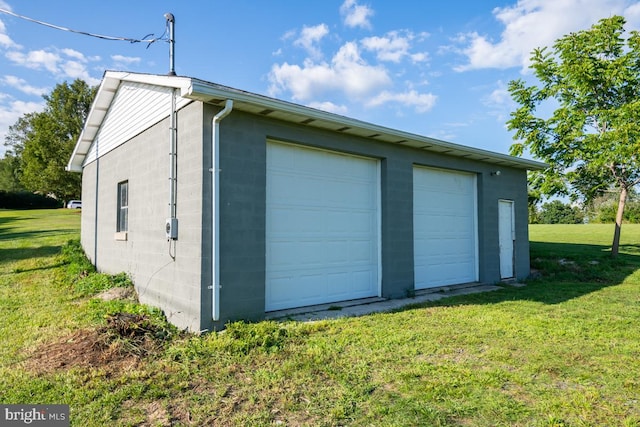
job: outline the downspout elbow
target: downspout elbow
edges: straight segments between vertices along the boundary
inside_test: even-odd
[[[220,121],[229,114],[230,114],[233,109],[233,100],[229,99],[227,99],[225,103],[225,107],[213,117],[213,123],[215,124]]]
[[[212,232],[211,236],[212,252],[211,260],[212,300],[212,315],[213,321],[219,321],[219,310],[220,277],[219,264],[220,257],[219,252],[219,177],[220,170],[219,165],[219,122],[233,111],[233,100],[227,99],[225,103],[225,107],[212,118],[212,125],[211,172],[212,204]]]

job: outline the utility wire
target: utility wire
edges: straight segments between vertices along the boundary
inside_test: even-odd
[[[106,40],[119,41],[127,41],[131,43],[148,43],[148,46],[157,41],[169,41],[166,37],[168,28],[168,23],[164,32],[160,37],[154,38],[147,38],[153,36],[153,34],[149,34],[141,39],[128,38],[124,37],[118,37],[96,34],[72,29],[52,24],[21,15],[5,9],[0,8],[0,12],[25,20],[55,29],[79,34],[98,38]]]

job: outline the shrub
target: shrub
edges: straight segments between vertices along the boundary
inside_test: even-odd
[[[584,222],[584,216],[582,212],[579,208],[565,204],[558,200],[554,200],[543,205],[539,215],[539,222],[545,224],[579,224]]]
[[[62,202],[53,198],[42,195],[24,191],[16,192],[11,192],[0,190],[0,208],[5,209],[36,209],[59,208],[63,206]]]
[[[592,214],[591,222],[598,223],[611,223],[615,222],[618,205],[618,201],[611,201],[600,205],[599,205],[597,210]],[[636,224],[640,222],[640,201],[628,201],[625,206],[623,217],[624,222]]]

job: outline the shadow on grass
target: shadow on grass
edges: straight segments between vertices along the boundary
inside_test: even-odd
[[[8,273],[0,273],[1,274],[11,274],[22,273],[38,271],[54,269],[65,265],[65,263],[55,263],[55,264],[37,267],[31,268],[17,268],[13,271]]]
[[[61,229],[45,230],[29,231],[11,232],[6,229],[0,229],[0,241],[4,240],[33,239],[71,233],[78,232],[74,229]]]
[[[537,273],[526,281],[526,287],[513,287],[505,284],[503,289],[498,291],[456,296],[422,304],[418,304],[407,307],[450,306],[473,304],[493,304],[505,301],[523,300],[534,301],[546,304],[557,304],[595,292],[608,287],[621,284],[630,275],[640,268],[640,245],[621,245],[619,257],[613,260],[610,256],[610,246],[580,244],[531,242],[531,268]]]
[[[62,246],[40,246],[39,247],[13,248],[0,249],[0,262],[11,261],[18,261],[28,259],[39,258],[53,256],[60,253]]]

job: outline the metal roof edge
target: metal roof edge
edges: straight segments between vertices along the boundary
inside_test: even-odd
[[[447,149],[461,151],[469,154],[481,156],[496,163],[513,163],[529,170],[541,170],[549,167],[545,163],[463,145],[440,140],[433,138],[382,126],[352,118],[281,100],[212,83],[197,79],[192,79],[192,83],[181,95],[189,98],[198,99],[204,97],[211,97],[228,98],[261,106],[266,109],[272,109],[292,113],[304,114],[316,120],[321,120],[335,123],[344,126],[365,129],[374,133],[381,133],[395,136],[399,138],[422,142]]]
[[[307,116],[312,119],[336,124],[340,127],[349,127],[369,131],[373,134],[383,134],[416,142],[424,143],[430,146],[441,148],[445,151],[455,151],[464,154],[482,157],[482,161],[532,170],[541,170],[549,167],[545,163],[440,140],[378,125],[352,118],[281,100],[189,77],[136,73],[117,71],[105,71],[104,76],[68,164],[66,170],[81,173],[83,163],[105,115],[96,114],[97,106],[108,109],[121,82],[126,81],[179,89],[182,97],[198,100],[205,102],[212,98],[229,99],[287,113]]]

